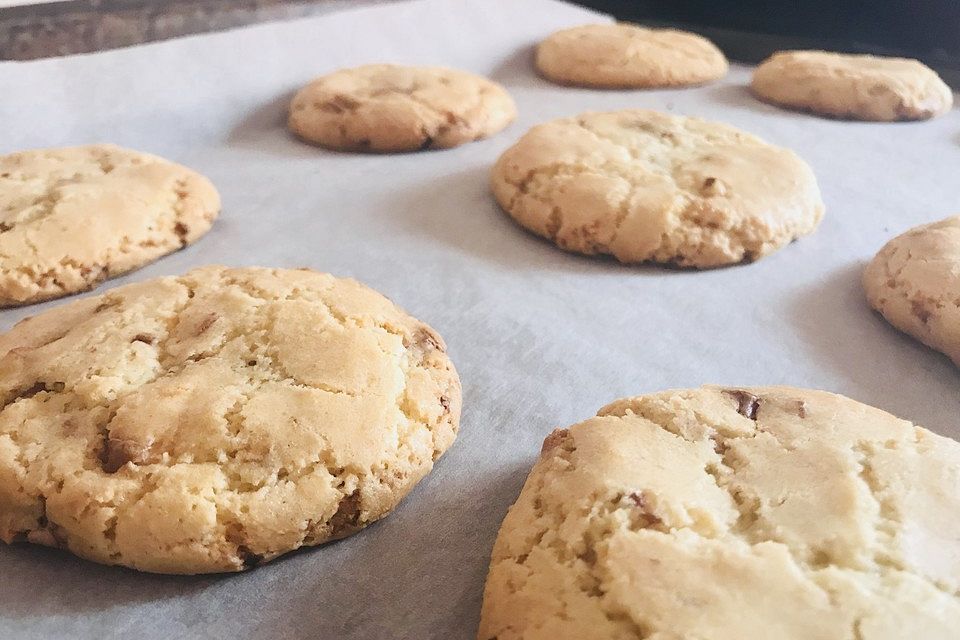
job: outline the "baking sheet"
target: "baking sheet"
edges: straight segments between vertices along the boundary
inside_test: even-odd
[[[389,518],[346,540],[286,557],[241,576],[161,577],[87,563],[62,552],[28,546],[0,547],[0,638],[471,638],[475,632],[488,556],[502,518],[550,429],[584,419],[615,397],[706,383],[798,385],[832,390],[891,411],[948,436],[960,437],[960,373],[942,356],[895,332],[867,308],[858,282],[863,264],[889,237],[917,224],[960,212],[960,113],[914,125],[837,122],[783,111],[755,102],[746,91],[749,69],[736,66],[722,83],[686,90],[608,92],[554,87],[532,73],[532,44],[556,28],[601,19],[585,10],[545,0],[431,0],[378,7],[68,59],[0,64],[0,151],[105,141],[166,155],[208,174],[223,194],[223,216],[201,242],[107,286],[185,271],[200,264],[305,266],[359,278],[441,331],[462,376],[465,400],[460,438],[434,471]],[[566,254],[521,230],[498,210],[487,190],[488,167],[525,129],[541,121],[587,110],[645,107],[725,121],[792,148],[811,163],[820,181],[828,212],[818,232],[754,264],[703,273],[631,266]],[[290,93],[316,74],[373,61],[451,65],[489,75],[506,85],[518,102],[520,119],[500,136],[449,151],[385,156],[337,154],[306,146],[288,136],[282,123]],[[51,305],[0,312],[0,330]]]

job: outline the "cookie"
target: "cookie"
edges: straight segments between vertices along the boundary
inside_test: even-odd
[[[374,64],[339,71],[316,79],[296,94],[291,103],[288,124],[291,131],[305,141],[336,150],[378,152],[397,152],[449,148],[491,136],[506,127],[516,116],[516,108],[510,95],[499,85],[485,78],[467,72],[439,67],[415,67],[386,64]]]
[[[835,640],[839,638],[952,640],[960,617],[960,444],[879,410],[834,394],[786,387],[679,390],[620,400],[602,409],[595,418],[551,434],[518,499],[507,514],[495,545],[485,590],[479,634],[480,640],[592,639],[707,640]]]
[[[126,273],[196,241],[209,230],[220,209],[220,197],[211,182],[194,171],[155,156],[110,145],[93,145],[76,147],[25,151],[0,157],[0,307],[28,304],[90,289],[107,278]]]
[[[912,229],[888,242],[869,263],[863,274],[863,285],[870,305],[884,316],[892,325],[927,345],[944,353],[960,367],[960,216],[954,216],[941,221]]]
[[[305,270],[205,267],[180,276],[154,279],[67,304],[20,323],[0,338],[0,539],[61,547],[90,560],[153,572],[185,574],[240,571],[295,549],[347,536],[387,514],[432,467],[434,461],[451,445],[457,432],[461,399],[459,380],[439,335],[379,294],[354,281]]]
[[[808,111],[826,116],[873,121],[923,120],[947,113],[952,106],[953,95],[951,90],[932,69],[913,59],[843,54],[821,51],[787,51],[776,53],[758,66],[753,75],[751,86],[753,92],[760,100],[789,108]]]
[[[536,54],[536,67],[544,77],[559,84],[614,89],[673,87],[696,85],[722,78],[728,72],[728,64],[724,55],[712,42],[696,34],[672,29],[651,29],[628,23],[586,25],[554,32],[539,44]]]
[[[654,262],[704,268],[755,260],[814,230],[822,217],[823,205],[815,178],[809,167],[791,151],[771,145],[751,135],[722,124],[643,110],[627,110],[602,113],[588,113],[535,126],[500,157],[491,174],[492,190],[501,207],[526,228],[569,251],[587,254],[608,254],[625,263]]]

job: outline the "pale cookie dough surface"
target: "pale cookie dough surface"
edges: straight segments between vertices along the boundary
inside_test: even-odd
[[[756,137],[723,124],[644,110],[626,110],[613,112],[588,113],[535,126],[498,159],[491,176],[492,189],[499,204],[524,227],[570,251],[587,254],[609,254],[626,263],[654,262],[704,268],[755,260],[816,229],[824,210],[816,180],[808,165],[789,150],[768,144]]]
[[[960,367],[960,216],[954,216],[938,222],[914,228],[888,242],[870,262],[864,272],[863,285],[870,304],[894,326],[931,347],[945,353]]]
[[[821,51],[786,51],[775,54],[758,66],[753,75],[751,87],[755,95],[762,100],[786,107],[809,111],[827,116],[875,121],[921,120],[944,114],[953,106],[953,92],[932,69],[914,59],[841,54]]]
[[[539,44],[536,55],[536,67],[546,78],[561,84],[603,88],[646,88],[697,85],[723,77],[728,72],[728,63],[722,52],[709,40],[693,33],[669,29],[651,29],[628,23],[587,25],[562,30],[552,34]]]
[[[196,241],[209,230],[220,209],[220,198],[211,181],[191,170],[158,157],[106,144],[26,151],[0,156],[0,307],[32,303],[89,289],[105,279],[128,272]]]
[[[185,274],[122,287],[48,311],[18,324],[0,341],[0,539],[57,546],[94,561],[165,574],[239,571],[292,550],[348,535],[388,513],[425,474],[456,437],[461,401],[459,380],[440,337],[428,326],[406,314],[381,295],[356,282],[306,270],[233,269],[206,267]]]
[[[394,152],[449,148],[490,136],[506,127],[516,116],[516,105],[504,88],[486,78],[462,71],[440,67],[416,67],[387,64],[373,64],[339,71],[316,79],[297,93],[291,103],[288,124],[291,131],[304,140],[337,150],[383,152]]]
[[[674,640],[843,640],[953,640],[960,620],[960,444],[883,412],[835,394],[785,387],[679,390],[619,400],[601,410],[597,417],[551,434],[519,497],[506,516],[493,551],[478,635],[481,640],[555,640],[563,638]]]

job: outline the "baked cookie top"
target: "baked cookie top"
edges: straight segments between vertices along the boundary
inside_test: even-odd
[[[153,155],[104,144],[26,151],[0,156],[0,307],[32,303],[89,289],[105,279],[130,271],[192,243],[209,230],[220,209],[220,197],[210,181],[196,172]]]
[[[160,278],[111,290],[100,296],[78,300],[19,323],[0,340],[0,539],[58,546],[94,561],[167,574],[239,571],[299,547],[346,536],[389,512],[453,442],[458,426],[461,400],[459,380],[440,337],[428,326],[406,314],[381,295],[356,282],[306,270],[205,267],[178,277]]]
[[[338,71],[316,79],[297,93],[291,102],[288,125],[291,131],[304,140],[337,150],[383,152],[395,152],[447,148],[488,137],[506,127],[516,117],[516,108],[512,99],[503,87],[483,77],[462,71],[440,67],[419,67],[388,64],[373,64]]]
[[[960,617],[960,445],[877,409],[828,393],[783,387],[679,390],[620,400],[602,409],[596,418],[552,433],[503,525],[493,551],[478,637],[483,640],[586,638],[833,640],[838,638],[950,640]]]
[[[814,175],[807,164],[790,151],[723,124],[644,110],[628,110],[587,114],[536,125],[500,157],[491,176],[492,191],[502,207],[523,226],[567,250],[587,254],[609,254],[628,264],[648,261],[703,268],[751,261],[770,253],[794,239],[813,232],[823,215],[823,205]]]
[[[695,85],[718,79],[727,74],[728,66],[725,56],[712,42],[696,34],[670,29],[651,29],[628,23],[586,25],[557,31],[549,36],[539,44],[536,54],[536,67],[546,78],[561,84],[603,88],[645,88]]]
[[[758,66],[753,75],[751,87],[755,95],[762,100],[783,106],[835,117],[879,121],[918,120],[926,119],[948,112],[954,103],[952,91],[933,70],[916,60],[868,55],[852,55],[820,51],[786,51],[776,53]]]
[[[954,216],[944,220],[912,229],[888,242],[869,263],[864,273],[863,284],[869,303],[893,325],[931,347],[945,353],[960,367],[960,216]]]

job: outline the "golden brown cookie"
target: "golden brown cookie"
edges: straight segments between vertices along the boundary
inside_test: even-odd
[[[696,34],[670,29],[652,29],[626,23],[586,25],[562,30],[552,34],[538,45],[535,64],[542,75],[559,84],[604,88],[646,88],[697,85],[724,77],[729,69],[724,55],[712,42]]]
[[[498,159],[491,176],[492,190],[501,207],[522,225],[567,250],[585,254],[609,254],[626,263],[654,262],[704,268],[755,260],[816,229],[824,211],[815,177],[807,164],[790,151],[723,124],[643,110],[626,110],[602,113],[587,113],[535,126]]]
[[[960,216],[954,216],[941,221],[912,229],[888,242],[869,263],[864,273],[863,284],[869,303],[894,326],[931,347],[945,353],[960,367]]]
[[[876,409],[830,393],[785,387],[745,389],[708,388],[670,391],[621,400],[601,409],[597,417],[552,434],[502,526],[494,548],[485,591],[478,639],[483,640],[644,639],[655,640],[836,640],[840,638],[953,640],[960,617],[960,444]]]
[[[440,337],[428,326],[403,312],[381,295],[356,282],[306,270],[208,267],[128,286],[58,307],[20,323],[0,339],[0,538],[6,542],[25,541],[64,548],[87,559],[154,572],[184,574],[239,571],[298,548],[343,537],[386,515],[431,468],[456,437],[460,411],[460,383]]]
[[[952,91],[933,70],[916,60],[866,55],[851,55],[821,51],[787,51],[774,54],[754,71],[751,87],[755,95],[762,100],[782,106],[835,117],[877,121],[919,120],[931,118],[949,111],[953,101]]]
[[[93,145],[77,147],[26,151],[0,156],[0,307],[27,304],[91,289],[103,280],[131,271],[192,243],[209,230],[220,209],[220,197],[208,179],[191,170],[158,157],[109,145]]]
[[[341,70],[315,80],[297,93],[291,104],[288,123],[291,131],[304,140],[337,150],[383,152],[394,152],[449,148],[491,136],[505,127],[517,116],[513,100],[501,86],[485,78],[462,71],[439,67],[416,67],[387,64],[375,64]]]

